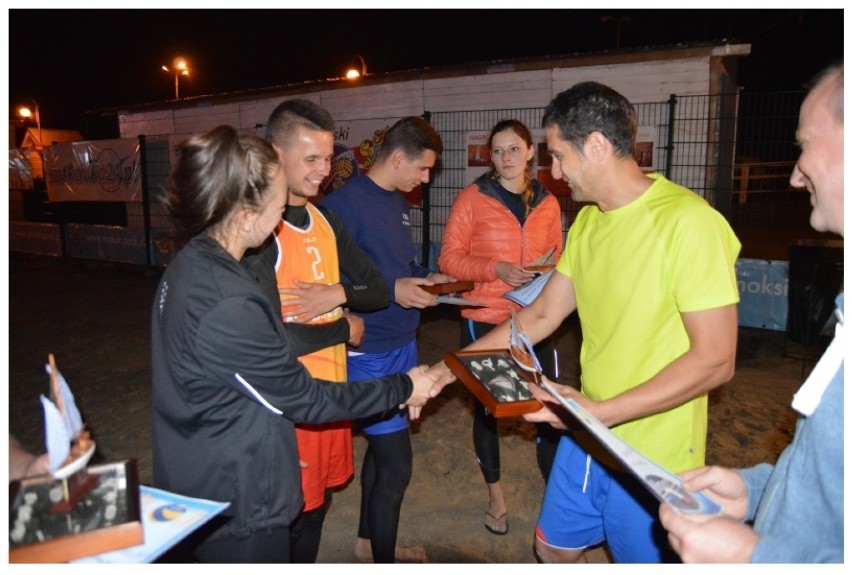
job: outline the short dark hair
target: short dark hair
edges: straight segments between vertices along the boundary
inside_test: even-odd
[[[173,187],[163,202],[176,227],[178,244],[182,245],[194,236],[206,230],[217,228],[237,206],[249,206],[259,209],[269,188],[275,169],[279,164],[277,154],[268,142],[254,135],[241,135],[231,126],[221,126],[186,140],[177,146],[178,161],[173,174]]]
[[[395,149],[401,149],[408,159],[414,159],[418,157],[426,150],[433,150],[439,157],[443,150],[442,139],[435,129],[423,118],[415,116],[409,116],[401,119],[388,129],[376,157],[377,161],[381,161],[387,158]]]
[[[542,121],[542,127],[558,126],[560,137],[582,153],[584,143],[592,132],[599,132],[610,141],[619,157],[633,156],[637,125],[637,116],[634,108],[624,96],[606,85],[590,81],[579,83],[557,95],[546,108]]]
[[[290,144],[300,126],[316,131],[334,132],[336,127],[334,120],[330,113],[321,106],[310,100],[298,98],[285,101],[278,105],[268,118],[265,131],[265,138],[281,148],[287,148]]]

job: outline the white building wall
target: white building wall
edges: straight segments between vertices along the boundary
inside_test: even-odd
[[[667,60],[615,65],[606,65],[553,69],[553,92],[551,97],[579,82],[593,80],[610,86],[622,94],[634,104],[667,100],[671,94],[685,95],[708,94],[710,89],[709,57]]]
[[[219,125],[230,125],[238,128],[240,121],[240,103],[227,103],[195,108],[184,108],[175,110],[175,134],[193,134],[205,131]]]
[[[118,114],[119,129],[121,138],[132,138],[142,135],[148,135],[171,134],[175,133],[174,114],[174,110],[159,110],[148,112],[138,112],[122,114]]]
[[[275,95],[240,102],[208,103],[191,108],[123,113],[118,116],[121,138],[127,138],[139,135],[190,134],[204,131],[221,124],[228,124],[244,131],[256,130],[258,125],[263,125],[271,112],[280,101],[293,97],[305,97],[322,105],[339,121],[402,117],[421,114],[425,111],[435,112],[543,107],[558,93],[581,81],[594,80],[610,85],[635,103],[667,100],[670,94],[707,94],[710,89],[709,56],[692,58],[526,71],[513,71],[510,66],[494,67],[484,74],[424,79],[339,88],[316,91],[313,86],[306,86],[304,93],[290,92],[285,96]]]
[[[549,102],[553,95],[551,70],[537,70],[533,71],[509,72],[436,79],[425,82],[424,91],[425,109],[434,112],[526,108],[544,106]]]
[[[277,105],[277,101],[270,99],[264,100],[255,100],[239,103],[238,108],[238,114],[239,120],[235,127],[242,132],[254,133],[259,136],[263,136],[263,131],[262,127],[269,116]]]
[[[421,115],[425,109],[424,80],[411,81],[362,86],[326,91],[322,92],[319,103],[329,111],[336,120],[343,121],[393,117],[397,118],[414,115]],[[279,96],[276,100],[284,100]]]
[[[342,131],[349,132],[349,126],[384,126],[401,117],[431,113],[544,108],[556,94],[579,82],[593,80],[612,86],[634,104],[664,102],[673,94],[680,96],[705,95],[711,93],[711,49],[679,57],[665,55],[660,59],[609,64],[573,62],[571,67],[519,70],[512,64],[489,66],[483,73],[432,77],[426,72],[422,77],[400,81],[347,86],[337,82],[329,83],[325,90],[321,84],[305,84],[303,91],[290,86],[278,94],[268,94],[237,102],[204,102],[196,107],[119,114],[120,137],[166,134],[192,135],[226,123],[243,131],[263,136],[263,127],[272,110],[284,99],[302,97],[317,102],[331,113]],[[445,152],[441,160],[445,167],[460,167],[466,162],[463,131],[445,135]],[[707,122],[691,121],[677,125],[679,141],[707,142],[709,126]],[[433,191],[435,206],[448,206],[457,192],[453,187],[442,186],[442,177],[438,173]],[[692,188],[704,188],[704,168],[697,168],[682,174],[680,183]],[[706,147],[695,146],[686,160],[687,165],[701,166],[705,163]],[[730,53],[727,48],[712,50],[712,55],[748,54],[746,47],[735,45]],[[448,209],[440,207],[432,213],[432,223],[442,227]],[[413,224],[417,228],[422,216],[421,211],[415,208],[412,212]],[[668,118],[649,120],[659,126],[666,125]],[[347,145],[357,145],[357,141],[340,141]]]

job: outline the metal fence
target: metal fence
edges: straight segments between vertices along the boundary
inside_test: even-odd
[[[786,247],[795,240],[814,236],[808,225],[809,202],[807,193],[792,190],[787,181],[798,153],[794,136],[804,91],[793,92],[723,95],[672,96],[665,102],[635,103],[640,138],[653,144],[651,166],[668,178],[698,193],[728,218],[743,243],[745,256],[769,259],[786,259]],[[420,259],[434,265],[442,241],[445,224],[455,196],[467,184],[467,137],[470,132],[488,132],[501,119],[516,118],[535,131],[540,128],[544,108],[513,109],[426,113],[427,117],[443,139],[444,151],[424,204],[412,207],[412,232],[414,242],[421,246]],[[168,228],[169,224],[157,198],[169,185],[169,136],[152,136],[145,140],[145,168],[151,228]],[[564,190],[557,195],[562,211],[563,228],[566,233],[581,207]]]
[[[436,173],[430,188],[429,240],[440,243],[448,213],[457,192],[472,182],[465,179],[467,164],[467,135],[471,132],[488,132],[499,121],[513,118],[521,121],[533,131],[539,129],[544,108],[515,109],[435,113],[430,115],[430,121],[442,137],[444,145],[440,168]],[[654,152],[656,166],[665,166],[667,162],[669,113],[669,103],[653,103],[636,105],[640,126],[654,129],[653,140],[658,143]],[[582,206],[572,200],[568,194],[562,193],[556,195],[561,205],[563,216],[563,230],[567,230]],[[415,236],[415,241],[420,242],[423,236]],[[423,234],[421,229],[414,232]]]
[[[795,240],[813,235],[807,224],[809,205],[808,194],[789,187],[789,176],[798,153],[794,140],[799,110],[805,91],[778,93],[682,96],[672,95],[666,102],[635,103],[640,137],[653,143],[653,168],[670,179],[696,192],[727,217],[744,244],[744,255],[763,258],[769,253],[776,259],[785,255],[787,246]],[[431,245],[430,254],[424,249],[421,259],[433,260],[442,240],[444,226],[455,195],[470,182],[466,180],[467,154],[467,133],[489,130],[502,119],[516,118],[533,130],[540,126],[544,108],[431,113],[427,117],[443,138],[444,148],[440,168],[434,175],[427,204],[413,209],[413,232],[416,243]],[[570,226],[581,206],[564,194],[559,194],[564,231]]]
[[[667,101],[635,104],[643,151],[652,155],[646,166],[703,196],[729,220],[744,246],[742,257],[765,259],[787,259],[787,247],[796,241],[817,237],[808,224],[809,194],[789,187],[789,176],[798,153],[793,140],[804,91],[778,93],[684,96],[672,95]],[[81,202],[74,205],[50,206],[43,189],[22,192],[17,210],[27,222],[84,222],[125,226],[144,233],[147,264],[164,266],[170,252],[171,226],[159,200],[170,185],[170,139],[169,135],[141,137],[144,202],[126,205],[126,212],[103,202]],[[424,114],[444,139],[444,152],[422,206],[412,207],[412,240],[421,247],[420,260],[433,265],[439,250],[447,217],[457,193],[469,183],[467,139],[470,132],[488,132],[501,119],[516,118],[543,137],[539,127],[544,108],[512,109],[430,113]],[[549,181],[546,185],[555,189],[561,206],[565,232],[582,206],[572,200],[564,183]],[[549,171],[543,168],[538,176],[549,177]],[[538,146],[539,157],[547,152]]]

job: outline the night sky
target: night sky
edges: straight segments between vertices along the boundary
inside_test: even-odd
[[[31,98],[39,103],[43,128],[78,129],[87,140],[118,136],[114,117],[106,121],[87,111],[174,98],[174,77],[160,69],[179,54],[189,59],[193,75],[179,84],[181,97],[245,90],[341,76],[355,54],[363,55],[369,72],[376,73],[518,58],[553,56],[621,49],[723,40],[752,44],[752,54],[740,61],[740,84],[750,92],[799,89],[817,70],[843,54],[843,9],[721,10],[432,9],[389,10],[348,8],[275,10],[153,9],[104,10],[16,9],[8,10],[10,119],[16,106]]]

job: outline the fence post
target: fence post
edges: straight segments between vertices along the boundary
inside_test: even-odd
[[[731,212],[733,177],[733,168],[735,160],[737,112],[739,103],[739,92],[734,93],[724,93],[719,95],[718,104],[714,109],[717,115],[718,131],[714,162],[708,162],[713,169],[709,171],[714,179],[709,187],[713,192],[712,206],[726,218],[730,220]]]
[[[62,261],[69,259],[68,248],[67,227],[67,207],[65,202],[50,202],[47,190],[47,175],[43,166],[42,171],[42,178],[39,179],[33,178],[33,191],[43,193],[45,198],[41,204],[42,214],[44,214],[44,210],[49,209],[49,221],[54,221],[57,223],[60,243],[60,258]],[[44,160],[41,165],[44,166]],[[46,208],[44,206],[50,206]]]
[[[422,247],[421,262],[423,267],[429,268],[431,251],[430,230],[430,214],[431,210],[430,191],[430,185],[432,178],[430,176],[430,181],[422,185]],[[422,118],[431,124],[431,112],[424,111]],[[432,176],[435,174],[433,170]]]
[[[147,170],[147,158],[146,139],[145,135],[139,135],[138,140],[140,148],[141,181],[142,193],[142,209],[146,259],[146,265],[149,269],[153,264],[153,260],[151,236],[151,218],[149,200]]]
[[[665,148],[667,152],[666,157],[666,162],[664,175],[668,180],[672,177],[671,175],[673,160],[675,129],[675,116],[677,101],[677,96],[671,93],[668,101],[669,107],[668,129],[667,140],[667,144]]]

